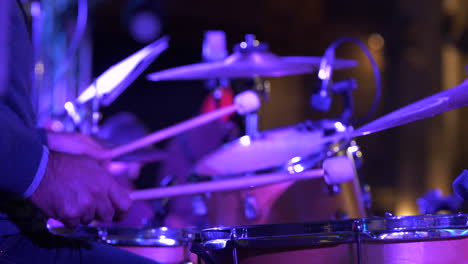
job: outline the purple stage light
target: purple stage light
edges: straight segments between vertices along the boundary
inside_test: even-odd
[[[122,10],[122,24],[134,40],[140,43],[145,44],[152,42],[163,34],[164,22],[163,3],[159,0],[142,0],[136,1],[132,0],[128,0]]]
[[[162,30],[162,26],[160,17],[154,12],[148,11],[143,11],[137,13],[130,18],[129,25],[129,31],[132,36],[137,42],[144,43],[148,43],[152,41],[161,35]]]

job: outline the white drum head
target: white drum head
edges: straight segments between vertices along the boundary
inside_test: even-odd
[[[321,130],[310,131],[304,130],[299,130],[294,127],[290,127],[262,132],[260,137],[253,139],[248,136],[244,136],[232,142],[225,145],[221,148],[205,157],[198,162],[195,168],[195,173],[201,175],[227,177],[231,175],[252,173],[277,167],[285,164],[289,162],[297,163],[306,157],[324,151],[324,142]]]

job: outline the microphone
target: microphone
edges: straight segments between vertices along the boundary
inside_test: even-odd
[[[311,101],[311,106],[317,110],[324,112],[329,111],[332,102],[332,98],[330,94],[331,90],[331,81],[333,70],[333,63],[335,55],[335,46],[333,45],[326,50],[324,55],[321,60],[318,75],[318,77],[321,81],[321,85],[320,89],[312,94]]]
[[[455,193],[456,194],[461,198],[465,200],[468,200],[468,170],[465,170],[453,181],[452,186],[452,187]]]

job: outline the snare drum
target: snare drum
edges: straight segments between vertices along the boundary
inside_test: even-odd
[[[328,186],[323,179],[314,179],[297,182],[288,182],[260,187],[255,187],[247,190],[213,193],[206,196],[210,226],[224,226],[268,224],[310,221],[364,217],[365,213],[360,196],[359,183],[357,177],[353,182],[344,184],[340,186]],[[347,155],[347,143],[324,142],[324,130],[300,129],[297,125],[263,132],[257,137],[253,138],[245,136],[225,145],[218,150],[200,160],[195,167],[195,173],[205,179],[216,180],[275,172],[294,173],[320,166],[322,161],[329,157],[337,155]]]
[[[346,263],[352,264],[468,264],[468,215],[460,214],[458,215],[429,215],[394,217],[377,217],[335,221],[269,225],[245,226],[205,229],[201,233],[200,251],[207,251],[202,255],[207,263],[231,263],[248,264],[261,263],[278,264],[282,263],[307,264],[319,263],[336,264]]]
[[[163,264],[172,264],[195,263],[196,257],[190,253],[190,246],[196,233],[189,230],[177,229],[171,229],[166,227],[150,228],[104,227],[93,227],[83,226],[73,230],[63,227],[49,227],[50,231],[55,234],[90,241],[94,241],[116,246],[120,248],[151,259]]]

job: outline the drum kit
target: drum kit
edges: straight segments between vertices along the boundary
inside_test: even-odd
[[[199,182],[184,185],[136,191],[131,194],[133,200],[146,200],[187,195],[202,194],[207,207],[208,228],[134,227],[130,228],[102,226],[81,227],[73,231],[60,227],[51,227],[51,232],[111,244],[153,259],[161,263],[243,263],[422,263],[458,263],[468,256],[465,249],[468,245],[468,216],[463,214],[453,215],[386,216],[376,217],[368,215],[363,190],[356,172],[356,164],[360,151],[355,138],[429,117],[468,105],[468,82],[404,107],[357,129],[338,121],[325,120],[314,126],[306,123],[254,133],[250,133],[224,145],[196,162],[193,170]],[[317,72],[321,62],[320,57],[279,57],[270,52],[256,40],[247,38],[233,54],[220,61],[193,64],[151,74],[147,77],[152,81],[276,77]],[[115,158],[140,148],[168,138],[231,113],[247,114],[258,109],[260,100],[251,93],[238,95],[233,106],[227,107],[168,128],[108,152],[107,157]],[[355,67],[356,63],[350,60],[333,59],[333,69]]]

